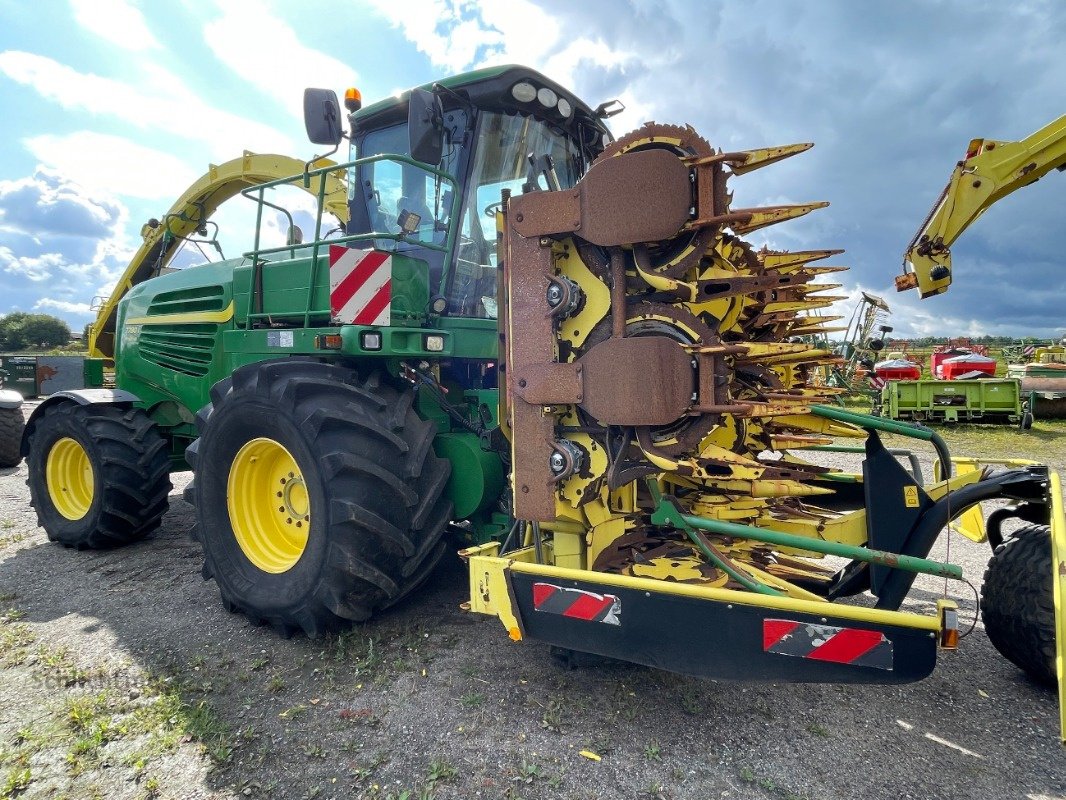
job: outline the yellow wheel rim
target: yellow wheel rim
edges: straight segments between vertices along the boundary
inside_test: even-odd
[[[94,475],[89,457],[82,445],[71,437],[64,437],[56,442],[47,455],[45,474],[48,493],[53,504],[62,516],[70,520],[79,520],[87,514],[94,498]]]
[[[235,456],[230,468],[227,485],[227,507],[232,530],[243,553],[257,568],[270,573],[282,573],[292,568],[298,561],[306,548],[310,521],[310,501],[302,473],[293,457],[285,447],[270,438],[256,438],[246,443]]]

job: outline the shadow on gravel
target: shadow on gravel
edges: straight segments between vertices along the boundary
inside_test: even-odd
[[[330,639],[282,638],[222,609],[214,583],[202,581],[200,547],[187,538],[193,511],[174,493],[162,529],[147,541],[116,551],[79,552],[44,543],[19,550],[0,562],[0,590],[33,623],[70,620],[55,637],[86,661],[107,662],[112,641],[160,685],[171,686],[181,699],[186,735],[198,740],[216,764],[204,787],[185,787],[188,798],[211,793],[287,798],[314,797],[437,798],[500,797],[549,798],[734,796],[776,798],[1021,796],[1018,792],[1063,792],[1066,764],[1054,738],[1054,696],[1031,685],[996,655],[980,630],[964,642],[966,652],[948,654],[928,681],[904,687],[722,684],[616,663],[571,672],[558,669],[542,645],[510,643],[498,622],[464,614],[465,569],[456,558],[447,559],[420,592],[372,622]],[[887,791],[871,793],[858,764],[883,763],[888,752],[894,765],[878,778]],[[928,739],[926,733],[958,743],[969,755]]]

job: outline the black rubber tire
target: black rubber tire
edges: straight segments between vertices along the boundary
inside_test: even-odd
[[[0,408],[0,468],[9,468],[17,466],[21,461],[21,441],[24,429],[24,417],[21,407],[14,408]]]
[[[999,652],[1038,682],[1052,686],[1056,685],[1055,646],[1055,617],[1052,587],[1051,538],[1048,526],[1030,524],[1019,529],[995,550],[986,570],[982,587],[982,617],[988,637]]]
[[[420,418],[412,407],[414,389],[397,387],[377,371],[362,378],[356,371],[335,365],[290,359],[246,365],[212,388],[210,404],[198,414],[200,438],[185,451],[195,476],[184,496],[197,510],[197,522],[193,535],[204,546],[204,577],[216,579],[225,608],[243,613],[255,624],[268,623],[285,637],[299,630],[312,637],[343,629],[392,604],[415,589],[429,576],[446,549],[442,538],[453,509],[443,493],[450,474],[450,462],[436,456],[432,448],[437,426]],[[279,574],[260,569],[244,554],[233,532],[226,499],[230,467],[239,449],[252,439],[266,436],[287,449],[302,472],[311,507],[307,544],[295,564]]]
[[[30,431],[27,461],[31,499],[39,523],[51,540],[79,549],[101,549],[125,545],[142,539],[158,527],[168,507],[170,461],[165,441],[154,422],[141,410],[104,405],[78,405],[74,403],[62,403],[45,408],[41,416],[34,420]],[[70,520],[57,511],[48,491],[45,468],[48,454],[57,441],[65,437],[75,439],[86,452],[94,474],[93,501],[82,519]]]

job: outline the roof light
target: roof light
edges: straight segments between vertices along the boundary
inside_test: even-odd
[[[362,103],[361,93],[356,87],[350,87],[346,89],[344,97],[344,104],[348,111],[353,113],[361,109]]]
[[[536,97],[539,103],[547,108],[552,108],[557,104],[558,98],[557,94],[552,90],[546,87],[544,87],[538,90]]]
[[[537,90],[531,83],[525,82],[519,82],[512,87],[511,93],[515,100],[524,103],[531,102],[537,98]]]
[[[570,102],[564,98],[560,98],[557,105],[558,110],[561,115],[566,118],[569,118],[573,110]]]

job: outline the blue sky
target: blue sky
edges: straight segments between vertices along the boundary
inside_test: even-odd
[[[991,209],[954,247],[955,282],[948,294],[922,302],[890,288],[902,253],[971,138],[1019,139],[1066,112],[1066,4],[1055,2],[828,2],[658,0],[485,0],[368,0],[361,2],[234,0],[0,0],[0,314],[16,310],[54,312],[78,329],[91,319],[90,298],[107,293],[138,244],[141,224],[162,213],[207,167],[250,150],[310,157],[301,119],[304,86],[359,87],[368,102],[420,83],[485,64],[525,63],[570,86],[592,105],[617,96],[628,109],[611,123],[617,135],[647,120],[693,124],[713,145],[732,150],[814,140],[814,151],[731,182],[738,206],[828,199],[829,208],[749,237],[783,249],[845,247],[845,289],[855,297],[860,289],[886,296],[898,335],[1057,335],[1066,327],[1066,176],[1056,172]],[[239,209],[224,208],[219,217],[228,256],[240,250],[247,228]]]

